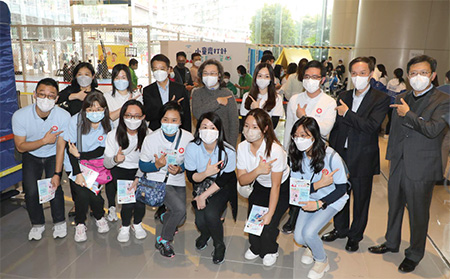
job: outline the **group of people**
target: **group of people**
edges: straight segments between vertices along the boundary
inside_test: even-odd
[[[301,84],[302,90],[288,97],[284,142],[278,140],[274,131],[284,113],[283,98],[278,92],[284,85],[276,81],[274,58],[268,54],[256,67],[251,81],[235,88],[246,90],[239,110],[233,94],[228,88],[229,78],[219,61],[194,58],[195,71],[185,68],[186,55],[180,51],[177,55],[177,65],[173,68],[175,82],[171,80],[170,59],[161,53],[151,59],[151,67],[156,81],[143,89],[142,95],[135,91],[129,66],[118,63],[112,70],[112,90],[106,94],[98,91],[93,67],[90,63],[80,62],[74,70],[72,84],[60,92],[57,82],[49,77],[39,81],[34,92],[35,103],[15,112],[11,121],[17,150],[23,153],[23,185],[28,213],[32,224],[28,239],[40,240],[45,229],[44,211],[39,201],[37,182],[45,174],[56,191],[55,196],[50,202],[53,221],[53,238],[64,238],[67,234],[63,191],[60,183],[63,170],[68,174],[75,213],[75,242],[87,241],[87,213],[91,210],[99,233],[109,232],[108,222],[118,221],[116,201],[118,179],[132,181],[131,188],[136,189],[145,180],[165,182],[164,208],[158,216],[163,225],[155,240],[155,246],[165,258],[176,256],[171,242],[186,219],[186,180],[193,184],[192,203],[195,213],[195,223],[199,232],[194,246],[199,250],[204,249],[212,238],[214,249],[211,260],[217,265],[225,260],[223,216],[230,202],[233,219],[237,216],[237,185],[251,185],[252,191],[248,199],[248,215],[254,205],[265,207],[269,210],[258,220],[264,225],[260,236],[249,234],[250,246],[243,256],[250,261],[260,258],[265,266],[273,266],[277,262],[280,220],[289,208],[290,219],[282,228],[287,233],[294,233],[294,240],[305,247],[301,261],[305,264],[314,264],[308,274],[308,278],[321,278],[330,268],[322,242],[347,237],[346,251],[358,251],[367,224],[373,176],[380,173],[378,135],[380,127],[390,107],[393,111],[387,154],[390,164],[388,225],[385,243],[368,249],[373,253],[399,252],[403,211],[407,203],[410,216],[411,243],[398,270],[412,272],[424,255],[433,183],[442,177],[441,146],[447,124],[442,117],[449,109],[449,97],[430,84],[436,75],[436,60],[423,54],[408,62],[407,73],[413,90],[397,96],[392,105],[390,97],[370,84],[376,66],[368,57],[357,57],[350,62],[349,69],[354,89],[341,93],[336,101],[322,90],[327,70],[320,61],[301,61],[296,73],[290,70],[288,79]],[[116,238],[120,243],[129,241],[131,232],[138,240],[148,236],[142,224],[146,209],[145,203],[137,202],[121,205],[122,224]],[[289,205],[290,179],[301,180],[310,185],[309,200],[299,207]],[[101,174],[96,180],[97,192],[90,190],[82,171],[85,167],[97,169]],[[321,237],[318,232],[334,217],[334,229]],[[101,191],[104,184],[109,211],[105,219],[104,202]],[[236,69],[243,80],[248,79],[245,67]],[[351,221],[349,196],[353,193],[353,217]],[[238,145],[240,132],[244,135]],[[242,118],[240,130],[239,114]]]

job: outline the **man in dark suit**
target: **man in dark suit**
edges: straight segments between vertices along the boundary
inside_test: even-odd
[[[380,245],[368,248],[370,252],[378,254],[389,252],[398,252],[401,240],[401,227],[405,206],[408,205],[410,228],[410,245],[405,251],[405,258],[399,266],[399,271],[406,272],[413,271],[424,255],[429,218],[429,212],[434,184],[438,180],[442,178],[441,146],[447,127],[443,117],[449,110],[450,99],[446,94],[433,87],[431,83],[436,77],[436,71],[437,63],[435,59],[425,55],[412,58],[407,65],[408,78],[414,91],[404,93],[397,96],[395,104],[391,105],[395,110],[392,115],[392,120],[386,158],[390,161],[390,173],[388,185],[388,200],[389,206],[387,231],[385,236],[386,242]]]
[[[143,93],[143,98],[146,120],[149,121],[149,128],[153,131],[161,127],[160,121],[161,117],[159,113],[162,106],[169,101],[175,100],[179,102],[183,109],[183,116],[181,128],[191,132],[191,123],[190,100],[188,93],[184,86],[178,83],[169,81],[168,76],[170,61],[164,54],[158,54],[152,58],[151,63],[153,74],[156,80],[157,81],[144,88]]]
[[[359,243],[362,239],[367,224],[370,199],[372,190],[373,176],[380,173],[380,164],[378,138],[380,127],[389,109],[390,99],[386,94],[371,87],[369,82],[374,70],[374,63],[368,57],[359,57],[352,60],[349,65],[352,79],[355,89],[343,92],[339,96],[337,101],[338,105],[336,109],[338,113],[335,124],[330,134],[330,144],[343,158],[348,166],[350,175],[349,180],[352,186],[353,198],[353,220],[350,225],[350,199],[342,210],[334,216],[334,229],[321,238],[325,241],[333,241],[338,238],[348,238],[345,249],[352,252],[359,250]]]

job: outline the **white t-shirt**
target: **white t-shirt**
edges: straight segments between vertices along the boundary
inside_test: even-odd
[[[390,80],[387,85],[387,89],[392,91],[398,93],[404,90],[406,90],[406,84],[404,82],[400,83],[398,79],[399,78],[394,78]]]
[[[303,92],[292,96],[287,106],[285,130],[283,146],[287,149],[289,144],[291,130],[297,120],[299,119],[296,114],[297,106],[303,107],[307,104],[306,111],[306,115],[313,118],[317,121],[320,128],[321,135],[325,138],[328,136],[332,129],[336,119],[336,102],[333,98],[321,91],[319,95],[314,98],[310,98],[306,92]]]
[[[140,151],[136,149],[138,142],[138,134],[132,135],[127,133],[129,144],[127,148],[122,151],[125,156],[125,160],[121,163],[117,164],[118,167],[128,169],[135,169],[139,168],[139,163]],[[119,149],[119,145],[116,139],[117,128],[112,129],[107,135],[105,148],[104,155],[106,157],[115,157]],[[152,133],[149,128],[147,134]]]
[[[283,172],[281,183],[285,182],[289,177],[290,169],[287,163],[287,154],[279,144],[275,143],[272,144],[271,153],[269,158],[265,155],[266,145],[265,139],[254,156],[250,149],[250,143],[245,140],[238,145],[237,154],[237,169],[245,170],[249,173],[258,167],[260,159],[260,155],[266,162],[278,159],[272,163],[272,172]],[[264,175],[259,175],[256,179],[258,183],[265,187],[270,188],[272,187],[271,173]]]
[[[144,162],[155,162],[155,158],[154,155],[157,154],[158,158],[167,153],[166,160],[167,164],[157,172],[153,172],[147,173],[147,179],[155,181],[163,182],[166,174],[169,161],[169,154],[175,156],[176,158],[177,165],[180,165],[184,162],[185,150],[187,146],[194,138],[192,134],[186,130],[182,130],[182,136],[179,144],[177,150],[174,150],[180,132],[178,132],[173,142],[168,141],[165,137],[161,129],[159,129],[146,136],[143,143],[140,156],[140,160]],[[175,175],[170,174],[167,183],[168,185],[181,186],[186,186],[185,177],[184,173],[179,173]]]
[[[139,92],[129,93],[126,95],[122,95],[116,90],[115,94],[116,95],[112,96],[112,91],[105,93],[104,94],[108,107],[109,111],[112,112],[116,110],[121,108],[129,99],[131,94],[132,98],[137,96],[141,94]],[[119,118],[117,118],[117,119],[113,121],[114,127],[118,127]],[[137,100],[142,103],[143,103],[143,101],[142,96],[140,96],[135,100]]]
[[[276,103],[274,107],[268,113],[271,117],[273,116],[277,116],[282,117],[284,113],[283,105],[283,101],[282,97],[278,94],[276,96]],[[249,111],[245,108],[245,104],[247,97],[248,99],[249,92],[248,92],[244,94],[242,99],[242,103],[240,107],[240,115],[242,116],[246,116]],[[266,94],[258,94],[258,99],[256,100],[261,100],[259,108],[263,108],[268,98],[268,93]]]

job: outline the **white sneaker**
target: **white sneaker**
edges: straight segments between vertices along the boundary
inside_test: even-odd
[[[96,220],[96,224],[98,228],[98,233],[105,233],[109,231],[109,227],[107,222],[104,217],[100,218],[102,219]]]
[[[107,215],[106,219],[111,222],[119,220],[118,219],[116,212],[116,208],[113,206],[111,206],[108,211],[108,215]]]
[[[33,226],[30,231],[28,235],[28,238],[30,241],[34,239],[35,240],[40,240],[42,238],[42,234],[45,230],[45,225],[41,225],[43,226]]]
[[[118,241],[123,243],[128,241],[130,236],[130,226],[122,226],[119,231],[117,238]]]
[[[54,239],[58,238],[62,238],[66,237],[67,233],[67,226],[66,222],[62,222],[58,224],[55,224],[53,227],[53,237]]]
[[[323,277],[326,271],[327,272],[330,268],[330,267],[328,263],[328,259],[327,258],[326,262],[320,262],[316,261],[314,265],[308,274],[308,278],[313,279],[319,279]]]
[[[307,246],[301,258],[301,262],[304,264],[308,264],[308,265],[313,263],[314,261],[313,257],[312,252]]]
[[[135,234],[135,237],[138,239],[142,239],[146,238],[147,234],[147,232],[143,229],[142,224],[142,222],[138,224],[133,224],[132,228]]]
[[[244,256],[245,259],[249,260],[253,260],[259,257],[259,255],[257,255],[252,252],[250,248],[246,251],[246,252]]]
[[[87,240],[87,236],[86,232],[87,228],[84,224],[78,224],[75,229],[75,234],[74,238],[75,242],[83,242]]]
[[[270,254],[266,254],[263,259],[263,265],[266,266],[271,266],[275,264],[277,260],[278,255],[279,256],[278,252],[276,253]]]

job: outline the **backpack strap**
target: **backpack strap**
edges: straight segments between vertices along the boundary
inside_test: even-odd
[[[333,151],[331,155],[329,161],[329,165],[332,173],[333,170],[332,165],[332,160],[335,154],[337,153],[336,150],[333,149]],[[344,167],[345,175],[346,173],[347,179],[348,179],[350,175],[348,168],[344,160],[343,161],[341,157],[341,160]],[[348,189],[346,190],[350,190],[351,189],[351,185],[350,181],[347,181]]]

